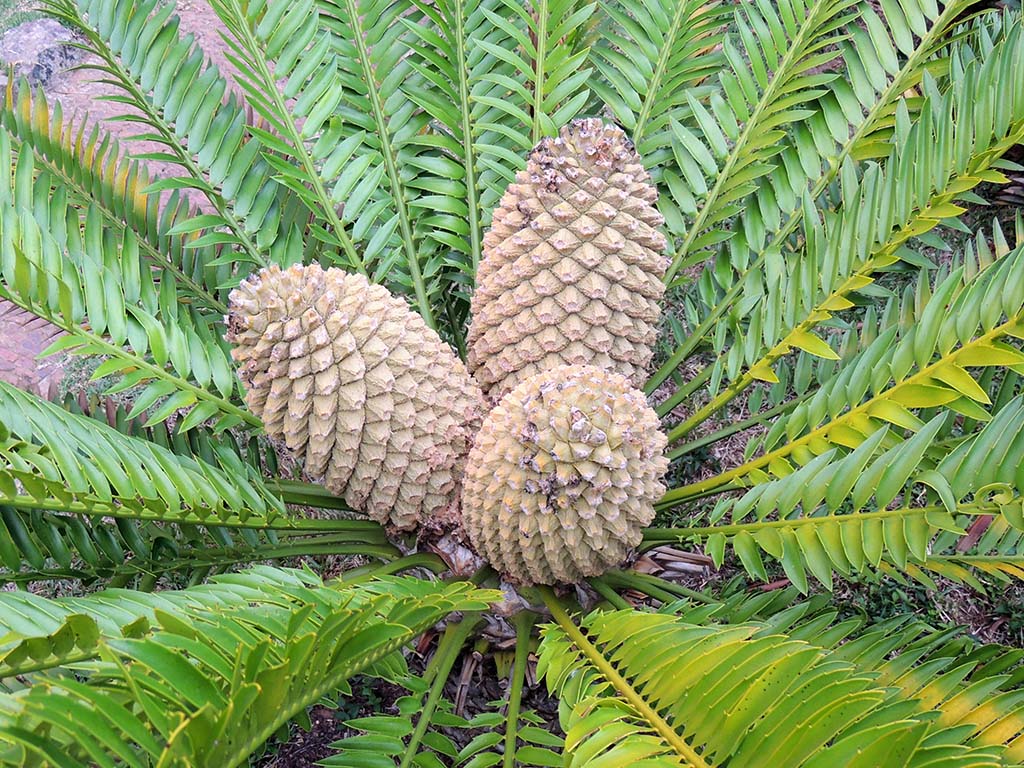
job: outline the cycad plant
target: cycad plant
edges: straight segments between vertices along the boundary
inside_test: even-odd
[[[0,182],[0,296],[64,331],[48,351],[84,358],[108,385],[105,409],[49,402],[0,384],[0,559],[11,591],[0,593],[0,764],[24,766],[231,766],[249,764],[320,702],[337,707],[356,675],[384,677],[409,691],[381,712],[355,720],[324,765],[379,766],[1009,766],[1024,763],[1023,651],[986,644],[905,616],[878,624],[841,615],[829,596],[836,578],[995,587],[1024,576],[1024,351],[1024,221],[969,228],[963,214],[1016,165],[1000,158],[1024,136],[1024,33],[1018,11],[988,11],[971,0],[758,0],[732,5],[694,0],[213,0],[235,72],[230,84],[179,25],[172,3],[155,0],[51,0],[45,10],[73,27],[152,152],[132,156],[100,129],[66,126],[58,102],[10,83],[0,116],[0,152],[12,171]],[[444,693],[461,651],[474,637],[509,681],[504,701],[465,720]],[[751,581],[788,578],[787,590],[687,589],[675,564],[697,551],[746,571]],[[522,703],[533,652],[538,676],[560,703],[556,729]],[[745,436],[743,457],[720,467],[708,446]],[[343,567],[335,579],[295,563],[331,554]],[[426,632],[431,661],[418,673],[406,649]],[[150,179],[146,159],[177,165],[178,176]]]

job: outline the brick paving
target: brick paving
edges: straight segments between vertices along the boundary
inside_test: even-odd
[[[54,396],[62,373],[58,356],[41,360],[36,358],[61,332],[51,324],[24,311],[6,300],[0,299],[0,379],[21,388],[50,397]]]

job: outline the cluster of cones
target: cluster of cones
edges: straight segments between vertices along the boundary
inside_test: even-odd
[[[573,583],[623,562],[652,518],[667,464],[658,419],[638,389],[653,353],[667,261],[655,188],[623,131],[594,119],[577,121],[537,146],[503,197],[486,237],[471,308],[468,368],[406,303],[359,275],[313,265],[262,269],[233,291],[227,330],[252,411],[304,464],[305,472],[372,518],[396,530],[445,527],[463,531],[471,546],[509,580],[521,584]]]

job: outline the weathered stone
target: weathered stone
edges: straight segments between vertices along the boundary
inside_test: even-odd
[[[8,30],[0,40],[0,58],[6,65],[13,65],[16,79],[25,78],[30,85],[44,87],[51,84],[55,78],[76,64],[82,57],[83,51],[74,46],[76,34],[55,20],[46,18],[27,21]],[[0,82],[6,83],[7,75],[6,68],[0,74]]]

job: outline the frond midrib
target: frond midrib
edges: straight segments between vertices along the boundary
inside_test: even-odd
[[[407,628],[407,632],[383,645],[377,647],[370,653],[349,661],[324,679],[319,685],[305,689],[303,698],[282,707],[276,718],[255,734],[251,740],[242,745],[233,753],[228,756],[228,768],[234,768],[242,764],[260,745],[264,743],[284,724],[290,721],[309,706],[328,694],[338,689],[343,682],[353,675],[401,648],[404,644],[436,623],[436,617],[430,617],[413,627]]]
[[[474,275],[477,271],[482,255],[482,226],[480,206],[478,197],[476,173],[476,154],[471,117],[470,89],[468,79],[468,65],[466,53],[464,0],[454,0],[456,25],[455,36],[460,107],[462,122],[463,144],[465,151],[464,166],[466,177],[467,202],[470,233],[471,260]]]
[[[612,664],[576,625],[566,612],[549,588],[541,588],[540,593],[553,618],[573,643],[614,688],[635,710],[687,763],[690,768],[713,768],[676,731],[615,668]]]
[[[64,318],[62,314],[53,312],[47,308],[22,299],[19,295],[0,286],[0,297],[5,298],[23,309],[45,319],[66,333],[82,340],[81,346],[87,345],[96,349],[95,354],[104,355],[117,358],[136,368],[144,370],[150,374],[149,379],[160,379],[173,385],[177,391],[187,392],[200,401],[210,402],[216,405],[219,411],[237,417],[251,428],[258,429],[262,428],[262,422],[251,412],[208,390],[180,377],[132,352],[110,342],[103,336],[98,335],[83,327]],[[57,276],[49,275],[52,279],[59,280]],[[38,269],[42,269],[41,265],[35,265]]]
[[[266,56],[254,56],[249,63],[257,72],[280,117],[279,123],[288,131],[288,138],[303,169],[306,179],[312,186],[321,208],[321,212],[327,221],[353,267],[361,274],[366,275],[366,267],[356,250],[354,242],[339,218],[306,145],[290,116],[290,112],[275,79],[268,66]],[[230,8],[236,17],[235,33],[242,36],[244,45],[251,51],[266,53],[266,47],[257,40],[237,0],[221,0],[230,4]]]
[[[377,129],[377,137],[380,142],[380,151],[387,172],[401,232],[401,237],[419,311],[429,328],[437,330],[436,320],[427,294],[413,232],[403,185],[398,172],[387,119],[376,86],[375,73],[362,27],[362,18],[355,0],[344,0],[350,19],[363,76]]]
[[[712,212],[718,197],[732,174],[733,169],[741,159],[742,152],[758,128],[761,116],[776,98],[776,92],[788,77],[790,67],[812,33],[817,29],[817,16],[831,7],[830,0],[817,0],[808,14],[795,38],[790,42],[790,46],[756,104],[718,174],[715,183],[704,200],[704,204],[687,231],[664,277],[664,282],[670,285],[696,239],[705,230],[705,222]]]
[[[737,467],[705,480],[679,487],[666,493],[656,506],[659,510],[670,508],[690,499],[720,490],[752,471],[760,469],[776,459],[785,457],[797,447],[805,445],[815,439],[822,438],[828,431],[861,415],[865,415],[873,404],[890,396],[894,392],[904,387],[920,383],[929,378],[935,369],[955,362],[958,356],[977,346],[986,344],[1008,334],[1010,330],[1019,327],[1021,320],[1016,316],[966,343],[874,396],[855,406],[804,435]]]
[[[224,197],[209,184],[192,156],[182,148],[173,130],[160,113],[155,109],[130,73],[124,68],[117,57],[111,55],[96,33],[81,17],[74,18],[92,44],[91,50],[102,58],[105,64],[118,79],[118,85],[129,93],[132,103],[144,113],[150,125],[159,131],[163,145],[173,152],[179,163],[198,184],[200,190],[227,225],[250,259],[261,266],[266,266],[266,260],[241,223],[230,210]]]
[[[875,103],[855,129],[851,137],[841,148],[835,162],[831,162],[810,191],[810,199],[817,201],[839,174],[844,160],[849,156],[857,143],[877,127],[877,122],[888,113],[894,102],[910,85],[905,81],[914,75],[919,60],[932,52],[935,45],[946,33],[946,28],[956,17],[955,10],[958,6],[953,2],[945,7],[939,17],[902,68],[878,97]],[[644,391],[649,393],[660,385],[682,361],[688,357],[741,295],[747,275],[754,274],[764,266],[768,253],[782,246],[798,227],[805,213],[804,206],[798,206],[789,215],[783,225],[713,308],[666,363],[650,377]]]

